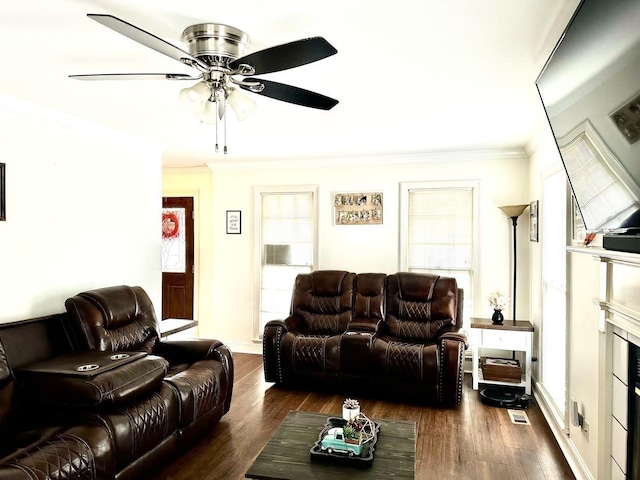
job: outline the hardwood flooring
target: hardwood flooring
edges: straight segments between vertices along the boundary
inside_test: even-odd
[[[487,406],[481,403],[476,392],[471,387],[471,377],[466,375],[462,404],[454,408],[436,408],[391,402],[359,397],[362,411],[371,418],[415,421],[417,428],[416,455],[416,480],[437,479],[501,480],[516,479],[539,480],[575,479],[539,409],[535,404],[526,411],[532,426],[512,424],[506,409]],[[187,480],[242,479],[253,461],[290,410],[314,411],[339,416],[344,395],[285,389],[264,381],[261,355],[234,353],[235,381],[231,409],[208,436],[154,474],[151,480]]]

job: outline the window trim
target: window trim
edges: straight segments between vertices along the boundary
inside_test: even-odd
[[[468,297],[470,308],[474,311],[477,300],[477,295],[480,291],[479,278],[480,255],[479,218],[480,180],[444,180],[440,181],[400,182],[399,206],[400,210],[399,249],[399,271],[408,271],[409,210],[409,194],[411,190],[432,189],[472,189],[472,233],[474,240],[472,248],[472,264],[469,271],[471,278],[471,285],[475,296]],[[472,311],[464,311],[463,320],[474,316]],[[465,292],[465,298],[472,292]]]
[[[262,342],[263,333],[260,327],[260,311],[262,260],[262,194],[312,194],[312,216],[313,232],[312,236],[313,240],[313,262],[312,271],[318,264],[318,234],[318,185],[307,184],[306,185],[254,186],[253,191],[254,202],[253,215],[253,290],[253,340],[256,344]]]

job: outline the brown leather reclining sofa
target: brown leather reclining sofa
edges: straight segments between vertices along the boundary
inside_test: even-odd
[[[233,360],[230,350],[219,341],[201,339],[161,341],[153,307],[147,293],[140,287],[118,286],[86,291],[65,301],[66,313],[0,325],[0,478],[9,480],[38,479],[66,480],[147,479],[151,470],[172,458],[212,428],[230,408],[233,383]]]
[[[296,385],[312,388],[336,388],[350,395],[364,392],[429,403],[459,405],[462,396],[463,356],[468,345],[466,333],[461,330],[463,295],[454,278],[425,274],[402,272],[391,275],[376,273],[357,274],[345,271],[322,270],[296,276],[289,317],[284,320],[273,320],[266,324],[263,337],[263,355],[265,380],[285,385]]]

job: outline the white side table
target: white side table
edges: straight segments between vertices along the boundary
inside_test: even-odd
[[[481,318],[471,318],[471,334],[473,367],[472,371],[473,387],[477,391],[480,383],[489,384],[524,387],[526,394],[531,395],[531,374],[532,341],[534,328],[532,322],[519,320],[505,320],[502,325],[494,325],[491,319]],[[520,383],[489,380],[483,378],[479,361],[481,349],[519,351],[525,353],[525,360],[522,366],[523,373]]]
[[[168,318],[159,322],[159,326],[161,337],[165,338],[165,339],[171,335],[193,328],[194,328],[198,325],[198,321],[194,320],[186,319],[182,319]]]

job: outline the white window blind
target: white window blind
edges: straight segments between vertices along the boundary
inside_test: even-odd
[[[315,191],[289,192],[259,192],[259,202],[260,222],[258,226],[260,231],[259,302],[256,338],[261,337],[266,322],[276,319],[284,319],[288,316],[293,285],[297,274],[312,271],[315,257],[316,220],[315,209]]]
[[[618,217],[625,218],[635,209],[636,202],[634,198],[613,171],[585,132],[582,132],[572,141],[561,148],[565,165],[570,176],[573,189],[587,228],[593,230],[605,228],[613,220],[618,224]],[[610,212],[620,212],[613,217]]]
[[[459,288],[464,289],[465,295],[464,313],[467,319],[472,309],[473,296],[472,279],[474,259],[473,187],[442,187],[409,189],[407,193],[406,264],[407,271],[431,273],[456,278]]]

